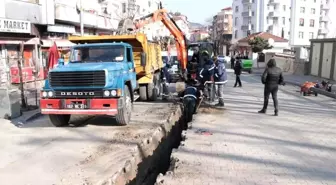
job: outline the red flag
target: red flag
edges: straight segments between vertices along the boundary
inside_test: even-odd
[[[59,57],[59,55],[56,43],[54,42],[53,46],[50,48],[48,52],[49,52],[48,61],[47,69],[48,71],[54,68],[58,61]]]

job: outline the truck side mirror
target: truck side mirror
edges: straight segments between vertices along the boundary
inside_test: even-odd
[[[141,52],[141,66],[145,67],[146,65],[146,53],[145,52]]]
[[[58,58],[58,65],[64,65],[64,59],[60,58],[59,60]]]

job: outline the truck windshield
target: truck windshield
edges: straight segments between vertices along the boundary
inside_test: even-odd
[[[124,60],[124,47],[122,46],[115,46],[109,45],[111,46],[94,46],[76,47],[72,49],[70,60],[72,62],[120,62]]]

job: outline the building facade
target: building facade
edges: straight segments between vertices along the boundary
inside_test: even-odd
[[[232,25],[232,9],[233,8],[229,7],[223,9],[219,12],[213,18],[212,33],[211,35],[214,42],[215,46],[217,49],[217,54],[224,55],[228,55],[229,50],[231,43],[233,26]]]
[[[307,2],[302,3],[302,0],[299,1],[292,1],[292,11],[291,13],[293,21],[292,20],[291,28],[292,36],[291,34],[290,42],[292,46],[310,46],[310,39],[323,38],[336,38],[336,21],[333,21],[333,19],[336,15],[336,0],[315,0]]]
[[[67,60],[69,56],[69,47],[75,44],[67,40],[67,35],[80,35],[82,31],[84,35],[113,34],[118,27],[119,21],[126,17],[133,16],[133,17],[144,15],[153,11],[158,8],[156,0],[140,1],[142,0],[0,0],[0,64],[1,82],[5,83],[9,75],[17,74],[18,69],[17,60],[23,55],[22,63],[23,72],[29,76],[23,79],[27,81],[34,79],[33,75],[33,71],[37,71],[42,72],[47,62],[47,52],[54,42],[58,46],[61,56]],[[83,23],[83,30],[81,28],[81,23]]]
[[[274,35],[279,36],[285,38],[289,38],[290,24],[290,6],[291,0],[233,0],[233,6],[232,4],[233,12],[233,42],[245,37],[253,33],[266,31]]]

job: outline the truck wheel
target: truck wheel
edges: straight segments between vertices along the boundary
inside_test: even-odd
[[[131,119],[132,107],[133,109],[132,101],[130,93],[130,91],[127,85],[125,85],[124,88],[124,93],[122,105],[122,108],[118,109],[118,114],[116,116],[117,123],[120,125],[125,125],[129,124],[129,123]]]
[[[56,127],[60,127],[68,125],[70,120],[71,115],[49,115],[49,118],[52,124]]]
[[[155,86],[157,90],[157,96],[160,97],[162,93],[162,82],[160,78],[160,73],[157,73],[155,76],[154,82],[156,83]]]
[[[252,72],[251,68],[248,72],[250,75]]]
[[[148,97],[147,99],[147,86],[143,85],[144,86],[140,86],[139,91],[139,93],[140,97],[139,97],[141,101],[147,101]]]
[[[154,83],[150,83],[148,84],[147,85],[147,91],[148,99],[151,101],[156,101],[158,97],[158,92],[157,88],[156,88]]]

